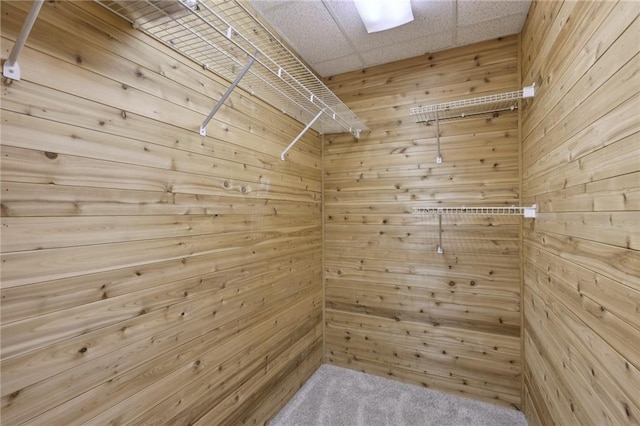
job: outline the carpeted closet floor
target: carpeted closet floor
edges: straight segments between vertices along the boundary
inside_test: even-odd
[[[522,413],[514,409],[503,408],[486,403],[459,397],[351,370],[323,364],[274,419],[270,422],[270,426],[358,426],[449,425],[453,426],[472,425],[511,426],[528,425]]]

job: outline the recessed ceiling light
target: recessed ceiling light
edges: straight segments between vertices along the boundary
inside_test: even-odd
[[[368,33],[378,32],[390,29],[414,21],[410,0],[354,0],[355,5]]]

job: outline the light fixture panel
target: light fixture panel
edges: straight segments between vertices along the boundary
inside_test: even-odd
[[[355,5],[368,33],[372,33],[386,30],[400,26],[410,22],[414,20],[410,0],[354,0]]]

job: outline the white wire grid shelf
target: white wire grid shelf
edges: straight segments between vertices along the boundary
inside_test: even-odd
[[[123,1],[95,0],[100,4],[132,23],[137,28],[181,53],[211,71],[236,84],[247,92],[258,97],[288,115],[305,124],[313,121],[312,128],[320,133],[337,133],[350,132],[358,138],[360,131],[368,129],[349,108],[310,70],[257,19],[254,13],[238,0],[221,1],[215,0],[127,0]],[[234,82],[243,68],[249,69],[239,82]]]
[[[518,108],[518,100],[520,99],[534,96],[535,89],[533,85],[517,91],[449,102],[425,106],[410,108],[410,114],[417,117],[415,122],[429,124],[434,121],[465,117],[483,114],[489,114],[509,110],[514,110]]]
[[[448,215],[495,216],[523,216],[526,218],[536,218],[537,206],[534,204],[530,207],[503,206],[495,207],[413,207],[413,214],[422,215],[432,215],[434,214],[438,216],[438,242],[436,250],[437,254],[444,254],[444,249],[442,243],[442,215]]]
[[[529,218],[535,218],[536,210],[536,206],[535,204],[530,207],[505,206],[495,207],[413,207],[413,214],[419,214],[426,215],[430,214],[445,215],[517,215]]]

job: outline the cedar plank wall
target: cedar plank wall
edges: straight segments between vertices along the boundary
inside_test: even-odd
[[[208,126],[209,137],[199,137],[198,127],[228,84],[136,30],[123,20],[93,2],[46,2],[19,60],[24,79],[2,87],[2,424],[150,423],[199,424],[262,422],[272,416],[320,364],[322,357],[321,139],[314,131],[307,134],[283,163],[278,155],[303,126],[237,90]],[[2,57],[6,59],[31,3],[2,1]]]
[[[535,80],[538,89],[535,98],[523,111],[523,200],[525,204],[538,203],[541,214],[534,221],[525,221],[524,251],[524,407],[531,424],[640,424],[640,233],[640,54],[640,2],[534,2],[522,34],[522,79],[527,83]]]
[[[349,135],[326,135],[324,149],[325,293],[325,360],[330,363],[506,405],[521,405],[520,335],[520,216],[443,216],[443,255],[436,254],[438,217],[411,215],[412,206],[466,206],[519,205],[519,160],[518,111],[502,113],[497,117],[482,116],[440,123],[443,164],[436,165],[435,126],[418,125],[409,114],[409,107],[518,90],[518,36],[510,37],[445,51],[328,78],[326,83],[372,128],[357,141]]]

